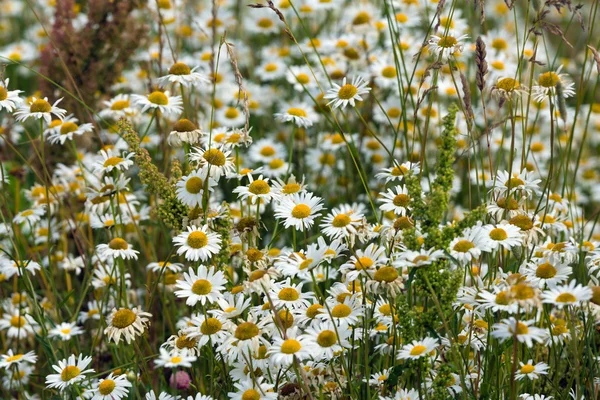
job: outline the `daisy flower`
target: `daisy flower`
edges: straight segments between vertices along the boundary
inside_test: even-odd
[[[189,175],[187,175],[182,177],[177,183],[177,187],[176,191],[177,197],[182,203],[190,207],[202,206],[203,197],[205,188],[212,192],[213,188],[217,183],[212,178],[208,177],[208,183],[206,180],[209,172],[205,169],[193,170]]]
[[[214,317],[206,317],[200,314],[201,315],[194,315],[188,323],[189,326],[182,331],[186,335],[186,339],[191,339],[196,341],[195,347],[201,348],[210,342],[213,344],[222,343],[230,336],[230,332],[227,331],[223,321],[220,316]]]
[[[119,400],[128,396],[129,388],[133,385],[127,379],[126,374],[116,375],[112,372],[105,378],[100,380],[98,383],[94,384],[90,392],[94,394],[91,400]]]
[[[412,359],[412,360],[427,356],[438,346],[438,340],[430,337],[427,337],[422,340],[415,340],[410,344],[404,345],[399,351],[397,357],[399,359]]]
[[[372,89],[367,86],[367,83],[359,76],[355,76],[352,81],[352,83],[347,83],[347,78],[344,77],[341,86],[333,82],[333,87],[326,92],[323,99],[329,99],[331,100],[326,104],[334,108],[345,108],[349,104],[353,107],[355,107],[355,101],[363,101],[361,95],[367,94]]]
[[[32,225],[41,220],[41,217],[45,214],[46,210],[45,205],[41,205],[34,208],[24,210],[17,213],[13,219],[13,223],[20,224],[26,222]]]
[[[9,78],[0,83],[0,110],[4,109],[9,113],[18,108],[24,101],[18,95],[23,91],[19,90],[8,91]]]
[[[282,107],[280,112],[274,114],[275,120],[282,122],[291,122],[296,125],[303,128],[307,128],[311,127],[314,123],[318,121],[318,117],[312,107],[305,103],[297,103],[299,104],[290,105]]]
[[[99,244],[96,248],[98,254],[101,259],[105,260],[109,258],[114,259],[114,258],[133,259],[137,260],[139,251],[133,250],[127,242],[123,239],[119,237],[115,237],[107,244]]]
[[[570,79],[567,74],[561,73],[563,66],[562,64],[556,71],[549,71],[539,75],[536,83],[533,87],[533,97],[535,101],[542,102],[549,97],[560,94],[565,98],[571,97],[575,95],[574,83]],[[559,84],[561,86],[559,94]]]
[[[135,337],[143,334],[149,322],[149,317],[153,317],[151,313],[143,312],[138,306],[131,309],[127,308],[113,309],[107,319],[107,327],[104,331],[108,338],[118,344],[122,335],[127,344],[132,342],[135,338]]]
[[[178,246],[177,253],[179,255],[185,254],[185,258],[190,261],[205,261],[220,251],[221,235],[209,231],[208,225],[197,227],[192,225],[187,227],[188,231],[184,232],[173,238],[173,242]]]
[[[530,197],[535,193],[539,193],[540,190],[538,185],[541,181],[541,179],[537,179],[533,174],[526,169],[524,169],[520,172],[513,172],[511,177],[507,171],[498,171],[495,179],[487,183],[493,188],[491,190],[504,196],[508,195],[510,186],[510,194],[517,192],[523,193],[525,196]]]
[[[522,246],[523,242],[520,228],[511,224],[501,223],[495,226],[491,225],[485,227],[481,230],[487,233],[486,239],[488,239],[487,244],[490,249],[497,249],[501,247],[509,250],[513,247],[518,246]]]
[[[200,83],[210,83],[210,80],[204,75],[195,71],[200,67],[195,67],[191,68],[186,64],[182,62],[177,62],[170,67],[167,75],[158,78],[158,83],[162,85],[170,83],[175,83],[180,84],[186,87],[196,85]]]
[[[444,257],[444,252],[441,250],[436,250],[433,248],[427,249],[421,248],[418,252],[414,251],[406,250],[400,253],[399,258],[393,262],[394,265],[400,267],[420,267],[428,265]]]
[[[186,304],[193,307],[198,301],[203,305],[207,303],[213,303],[221,297],[221,293],[225,288],[227,281],[222,271],[217,271],[216,268],[208,268],[204,265],[200,265],[195,273],[193,269],[188,272],[183,273],[184,279],[177,281],[176,286],[179,290],[175,292],[176,296],[182,298],[187,298]]]
[[[450,255],[456,259],[461,263],[464,264],[480,257],[482,251],[490,251],[488,241],[482,234],[483,227],[478,226],[474,226],[463,231],[462,235],[452,240],[449,246],[450,250]]]
[[[572,272],[572,268],[565,263],[555,262],[554,263],[544,258],[536,260],[535,262],[530,262],[521,267],[520,271],[532,285],[542,288],[546,286],[553,287],[568,280]]]
[[[69,120],[64,120],[62,124],[51,130],[47,137],[48,142],[52,144],[61,143],[59,144],[64,145],[67,140],[73,140],[73,136],[80,136],[86,133],[90,133],[93,129],[93,125],[91,123],[87,123],[79,125],[77,123],[77,119],[73,118]]]
[[[263,179],[263,175],[260,175],[258,179],[255,180],[251,174],[248,174],[249,182],[248,186],[239,186],[233,190],[233,193],[237,193],[239,198],[242,200],[249,199],[251,204],[255,204],[259,201],[263,204],[269,203],[275,194],[271,189],[268,178]]]
[[[95,162],[94,167],[94,172],[97,173],[99,172],[108,173],[115,169],[120,171],[124,171],[128,169],[133,165],[133,161],[131,159],[134,155],[134,153],[128,153],[124,158],[117,155],[112,152],[112,150],[104,151],[106,150],[101,150],[100,156],[102,158]]]
[[[465,35],[456,36],[454,32],[448,32],[448,35],[432,35],[428,43],[429,48],[431,52],[439,56],[441,56],[442,60],[447,60],[451,56],[460,55],[463,49],[464,44],[464,40],[468,38],[468,35],[464,34]]]
[[[125,94],[118,94],[113,98],[107,101],[103,101],[105,108],[100,111],[99,115],[104,118],[109,118],[115,120],[133,115],[135,113],[135,109],[131,107],[129,95]]]
[[[287,229],[292,226],[297,230],[302,230],[311,228],[316,218],[320,213],[323,208],[322,199],[309,192],[299,193],[283,198],[275,208],[275,217],[284,220],[284,225]]]
[[[10,338],[24,339],[31,335],[34,335],[37,327],[35,320],[30,315],[23,313],[18,309],[15,309],[10,312],[4,312],[0,321],[0,330],[7,330],[6,335]]]
[[[228,393],[228,398],[231,400],[275,400],[278,398],[278,394],[273,391],[274,385],[264,382],[264,377],[256,377],[255,379],[249,378],[233,384],[237,391]]]
[[[331,239],[335,239],[355,236],[358,234],[358,230],[364,223],[365,218],[362,212],[351,207],[339,206],[341,207],[334,208],[331,213],[324,217],[320,226],[322,233]]]
[[[21,105],[19,109],[13,113],[17,121],[23,122],[30,118],[37,119],[44,119],[48,125],[50,124],[52,119],[53,114],[57,119],[62,120],[65,116],[66,110],[57,107],[62,98],[50,105],[47,98],[39,99],[33,97],[29,105],[25,104]]]
[[[401,164],[397,164],[397,161],[395,167],[381,169],[380,172],[375,175],[376,179],[385,180],[385,184],[392,181],[399,181],[403,179],[406,175],[413,174],[411,175],[419,174],[420,170],[419,163],[406,162]]]
[[[270,291],[270,297],[273,302],[273,304],[277,309],[284,307],[291,310],[296,309],[301,309],[309,307],[314,297],[312,293],[303,293],[302,290],[303,283],[296,284],[292,284],[290,277],[285,282],[276,284]]]
[[[190,162],[198,163],[199,165],[208,169],[208,172],[212,178],[218,181],[221,176],[225,176],[235,171],[235,164],[233,158],[230,156],[231,150],[222,146],[203,149],[205,148],[194,147],[192,151],[189,155]]]
[[[66,341],[70,340],[74,336],[84,334],[84,330],[77,326],[76,323],[71,323],[66,322],[59,324],[53,328],[49,332],[49,336],[53,338],[59,337],[62,341]]]
[[[197,357],[189,353],[188,349],[184,349],[178,352],[172,353],[161,347],[160,352],[159,358],[154,361],[154,362],[157,367],[168,368],[177,368],[181,367],[188,368],[192,367],[192,363],[197,360]]]
[[[308,344],[312,349],[312,357],[315,361],[332,359],[335,355],[340,353],[345,348],[350,348],[351,346],[348,340],[352,332],[348,327],[336,327],[329,321],[317,321],[307,328],[304,335]]]
[[[0,356],[0,368],[9,369],[13,365],[25,365],[25,363],[35,364],[37,360],[37,357],[33,351],[24,354],[20,353],[14,353],[12,349],[9,349],[7,353]]]
[[[200,129],[191,121],[185,118],[177,121],[173,126],[172,130],[169,135],[168,139],[168,143],[173,146],[180,146],[184,143],[191,144],[199,144],[205,133]]]
[[[543,342],[546,336],[545,330],[533,326],[536,320],[527,320],[529,321],[521,320],[517,321],[513,316],[508,319],[504,319],[499,323],[494,324],[491,334],[494,338],[499,339],[501,343],[516,336],[516,339],[521,343],[526,343],[527,347],[532,348],[534,341]]]
[[[585,302],[589,301],[592,297],[593,293],[591,288],[578,284],[574,279],[568,284],[554,287],[542,292],[541,296],[542,298],[542,302],[552,304],[560,309],[568,305],[578,306]]]
[[[294,327],[286,331],[286,338],[274,338],[273,346],[269,349],[268,353],[273,361],[274,365],[289,366],[293,363],[295,358],[301,361],[308,358],[312,355],[313,350],[309,340],[306,339],[304,335],[298,335],[298,327]]]
[[[546,375],[549,368],[547,364],[542,362],[534,364],[532,359],[528,359],[527,363],[519,362],[519,369],[515,376],[516,380],[521,380],[527,378],[530,380],[534,380],[540,378],[541,375]]]
[[[62,391],[70,386],[78,383],[86,379],[86,375],[95,371],[92,369],[87,369],[88,365],[93,361],[91,356],[84,357],[80,354],[78,358],[75,358],[75,355],[71,355],[68,359],[64,359],[58,362],[58,365],[52,365],[52,368],[58,373],[48,375],[45,382],[48,388],[55,388]]]
[[[317,315],[320,319],[332,321],[337,326],[345,327],[353,325],[357,323],[359,318],[363,316],[363,308],[359,294],[349,294],[348,296],[344,297],[342,302],[336,302],[329,305],[330,312],[322,312]]]
[[[143,113],[150,109],[154,112],[159,111],[163,114],[168,115],[181,113],[183,109],[182,106],[183,102],[181,96],[170,96],[168,91],[163,92],[161,91],[155,91],[146,96],[134,94],[131,95],[131,97],[133,104],[142,108],[141,112]]]
[[[390,189],[385,193],[380,194],[382,198],[382,204],[379,208],[385,212],[393,211],[396,215],[405,216],[410,209],[409,206],[411,199],[408,194],[408,190],[405,185],[400,185]]]

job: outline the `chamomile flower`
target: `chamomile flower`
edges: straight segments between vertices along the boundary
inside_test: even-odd
[[[541,258],[528,263],[521,267],[520,271],[532,285],[542,288],[546,286],[553,287],[568,280],[572,272],[572,268],[566,264]]]
[[[26,363],[35,364],[37,360],[37,357],[33,351],[28,352],[24,354],[22,353],[15,353],[12,349],[8,349],[7,354],[0,355],[0,368],[8,369],[14,365],[20,365],[18,366],[26,365]]]
[[[326,92],[324,99],[331,100],[326,104],[336,108],[345,108],[349,105],[355,107],[357,101],[363,101],[362,95],[368,94],[371,89],[367,85],[367,83],[359,76],[355,76],[352,81],[352,83],[347,83],[347,78],[344,77],[341,86],[333,82],[333,87]]]
[[[155,91],[146,96],[136,94],[132,94],[131,97],[133,104],[141,108],[142,114],[148,110],[155,112],[159,111],[163,114],[169,115],[173,115],[181,113],[183,109],[182,104],[183,104],[181,96],[170,96],[168,91],[163,92],[161,91]]]
[[[264,178],[261,174],[258,179],[255,180],[251,174],[247,174],[249,181],[248,186],[239,186],[233,190],[233,193],[237,193],[241,200],[249,199],[251,204],[255,204],[260,201],[263,204],[269,203],[275,194],[270,187],[268,178]]]
[[[47,98],[39,99],[34,97],[29,104],[24,104],[20,106],[18,110],[13,113],[17,121],[23,122],[31,118],[38,120],[43,119],[48,124],[50,124],[53,116],[61,120],[65,117],[67,111],[56,106],[62,101],[62,98],[58,100],[51,105]]]
[[[501,343],[514,337],[521,343],[525,343],[530,349],[533,345],[533,342],[543,342],[546,336],[546,332],[542,329],[538,328],[534,326],[535,320],[516,320],[513,316],[508,319],[504,319],[499,323],[494,324],[491,334],[494,338],[499,339]]]
[[[157,367],[168,368],[188,368],[192,367],[192,363],[197,360],[196,356],[192,354],[186,349],[176,352],[170,352],[163,348],[160,348],[160,355],[154,362]]]
[[[122,157],[117,153],[115,153],[111,150],[106,151],[102,149],[100,153],[101,158],[94,163],[94,172],[98,172],[109,173],[114,170],[125,171],[134,164],[131,159],[134,155],[134,153],[129,153]]]
[[[7,78],[4,82],[0,81],[0,110],[4,109],[9,113],[18,108],[24,101],[18,95],[23,92],[20,90],[15,90],[9,91],[8,89],[9,79]]]
[[[535,365],[532,359],[530,359],[525,363],[519,361],[519,367],[518,371],[515,376],[516,380],[521,380],[526,378],[532,380],[539,379],[543,375],[547,375],[549,367],[546,363],[541,362],[536,364]]]
[[[173,83],[180,84],[186,87],[197,85],[203,83],[210,83],[210,80],[204,75],[196,71],[200,68],[198,66],[191,68],[186,64],[182,62],[175,62],[169,69],[168,74],[159,78],[158,83],[162,85]]]
[[[563,66],[562,64],[556,71],[550,71],[540,74],[537,79],[537,84],[533,86],[533,97],[536,102],[541,102],[551,96],[560,95],[565,98],[571,97],[575,95],[574,83],[570,79],[567,74],[561,73]]]
[[[309,307],[314,297],[311,293],[306,292],[302,292],[303,283],[296,284],[292,284],[290,277],[286,281],[281,284],[276,284],[271,290],[270,297],[274,305],[277,309],[284,307],[292,310],[295,309],[300,309]]]
[[[129,117],[135,114],[136,110],[131,107],[130,96],[126,94],[119,94],[107,101],[103,101],[105,108],[100,111],[99,115],[104,118],[109,118],[114,120],[118,120],[120,118]]]
[[[111,239],[108,244],[99,244],[96,248],[97,252],[101,259],[105,260],[109,258],[114,259],[114,258],[133,259],[137,260],[139,251],[132,249],[129,243],[122,238],[116,237]]]
[[[488,241],[483,234],[483,227],[478,226],[466,229],[462,234],[462,235],[452,240],[449,246],[451,256],[458,260],[460,262],[464,264],[480,257],[482,251],[489,251],[490,249]]]
[[[209,227],[206,225],[201,227],[191,226],[187,227],[187,232],[184,232],[173,238],[173,242],[178,247],[177,254],[184,255],[187,260],[192,261],[196,261],[200,260],[204,262],[210,258],[220,250],[221,237],[218,233],[209,232]]]
[[[227,331],[228,324],[219,316],[213,317],[206,317],[203,315],[195,315],[188,324],[189,326],[183,331],[186,336],[186,339],[191,339],[197,341],[194,345],[200,348],[210,342],[214,343],[222,343],[230,336],[230,332]]]
[[[177,297],[187,298],[186,305],[193,306],[199,302],[203,305],[213,303],[219,299],[222,291],[226,288],[224,286],[227,282],[222,271],[218,271],[213,268],[208,269],[205,265],[200,265],[196,272],[192,269],[183,274],[184,280],[178,280],[176,286],[179,290],[175,292]]]
[[[429,50],[440,57],[445,60],[452,56],[458,56],[463,51],[464,41],[469,37],[466,34],[457,36],[455,32],[450,31],[446,34],[438,35],[432,35],[428,42]]]
[[[422,340],[415,340],[411,343],[403,346],[399,351],[397,355],[397,359],[412,359],[412,360],[424,357],[430,355],[431,352],[435,350],[439,343],[438,340],[430,337],[427,337]]]
[[[296,125],[300,127],[306,128],[311,127],[314,123],[318,121],[318,118],[312,107],[305,103],[298,103],[293,105],[287,105],[282,107],[279,113],[274,114],[275,119],[281,122],[291,122]]]
[[[49,331],[49,336],[53,338],[58,338],[63,341],[68,341],[74,336],[80,335],[84,333],[84,330],[79,327],[74,323],[63,322],[59,324],[53,328]]]
[[[324,320],[328,320],[341,327],[345,327],[353,325],[357,323],[363,312],[363,307],[361,303],[360,296],[357,294],[349,294],[348,296],[344,297],[342,302],[333,302],[329,305],[330,313],[326,312],[322,312],[318,314],[318,317]]]
[[[107,327],[104,331],[108,338],[118,344],[122,337],[128,345],[130,343],[135,339],[136,336],[141,336],[149,323],[149,317],[153,317],[150,313],[144,312],[138,307],[134,307],[130,309],[126,308],[113,309],[107,318]]]
[[[41,217],[45,215],[46,209],[44,205],[43,205],[30,209],[23,210],[16,214],[13,220],[14,223],[19,224],[26,222],[32,225],[41,220]]]
[[[69,120],[65,119],[62,124],[51,130],[47,137],[48,142],[55,144],[59,143],[63,146],[67,140],[73,140],[74,136],[80,136],[92,132],[94,126],[90,123],[86,123],[79,125],[77,123],[77,119],[73,118]]]
[[[212,178],[208,177],[208,172],[206,168],[203,169],[195,170],[183,177],[177,183],[177,198],[184,204],[190,207],[202,206],[204,192],[207,188],[211,192],[216,183]]]
[[[275,400],[278,398],[278,394],[272,390],[274,385],[264,382],[264,377],[258,377],[254,379],[248,378],[239,382],[234,384],[236,391],[228,393],[229,400],[245,400],[249,399],[256,400]]]
[[[95,371],[87,368],[92,361],[92,357],[89,356],[85,357],[81,354],[77,358],[73,354],[67,359],[60,360],[57,365],[52,365],[52,368],[58,373],[47,375],[45,383],[48,388],[55,388],[63,391],[73,385],[79,384],[83,380],[87,379],[86,375]]]
[[[112,371],[106,378],[100,379],[98,383],[94,384],[90,392],[94,395],[90,400],[119,400],[128,396],[129,389],[132,385],[125,374],[117,375],[116,376]]]
[[[289,366],[293,363],[295,359],[301,361],[310,357],[313,350],[310,342],[304,335],[300,335],[298,331],[298,327],[294,327],[287,330],[285,338],[274,337],[274,342],[268,352],[275,365]]]
[[[501,223],[496,225],[492,225],[484,227],[485,231],[487,234],[487,244],[490,249],[498,249],[500,246],[506,249],[510,249],[516,246],[521,246],[523,242],[520,228],[511,224]]]
[[[313,195],[312,193],[306,192],[282,198],[280,202],[275,209],[275,216],[279,219],[283,219],[285,228],[293,227],[297,230],[302,230],[311,228],[320,212],[323,208],[322,199]]]
[[[177,121],[173,126],[172,130],[169,134],[168,143],[173,146],[180,146],[184,143],[191,144],[199,144],[204,136],[205,136],[205,132],[200,129],[191,121],[187,119],[183,118]]]
[[[222,146],[220,147],[204,148],[194,147],[192,152],[188,154],[190,161],[196,163],[200,166],[208,170],[209,175],[217,182],[221,176],[231,174],[235,169],[235,164],[230,156],[231,150]]]
[[[569,284],[553,287],[541,293],[542,302],[551,304],[560,309],[566,306],[578,306],[589,301],[592,297],[592,289],[586,286],[579,284],[573,279]]]
[[[351,330],[347,327],[335,327],[331,321],[314,322],[311,326],[307,328],[304,335],[309,345],[312,349],[312,358],[317,361],[322,360],[329,360],[346,348],[350,348],[349,339],[351,335]]]
[[[385,193],[381,194],[382,201],[381,199],[382,204],[379,208],[383,211],[387,212],[392,210],[396,215],[405,216],[410,209],[409,206],[411,199],[408,193],[408,189],[403,185],[399,185],[394,188],[390,189]]]

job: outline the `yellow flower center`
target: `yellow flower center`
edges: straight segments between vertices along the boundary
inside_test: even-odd
[[[373,266],[374,262],[371,258],[365,256],[363,257],[358,258],[354,265],[357,270],[365,270],[370,268]]]
[[[269,28],[273,26],[273,22],[271,19],[267,18],[261,18],[257,23],[258,26],[262,28]]]
[[[106,396],[113,392],[114,388],[115,389],[116,385],[115,381],[114,381],[110,379],[105,379],[99,384],[98,389],[99,393]]]
[[[242,322],[236,329],[234,335],[238,340],[248,340],[253,338],[259,334],[259,329],[254,323],[250,322]]]
[[[307,117],[307,113],[303,110],[299,108],[290,107],[287,111],[288,114],[293,116],[302,117]]]
[[[194,282],[191,288],[191,291],[195,294],[200,296],[209,294],[211,292],[212,288],[212,284],[208,280],[204,279],[199,279]]]
[[[296,289],[292,288],[284,288],[282,289],[281,289],[278,295],[278,296],[280,300],[289,301],[296,301],[300,297],[298,292]]]
[[[321,313],[322,313],[323,306],[319,304],[313,304],[306,310],[306,314],[310,319],[314,319],[315,318]]]
[[[422,354],[427,350],[426,346],[420,345],[416,345],[411,349],[410,354],[412,356],[418,356]]]
[[[214,334],[218,332],[222,329],[222,324],[218,319],[210,317],[212,318],[210,318],[205,319],[200,328],[201,333],[205,335],[210,335]]]
[[[452,36],[443,36],[439,39],[438,46],[439,46],[443,48],[450,48],[454,46],[458,43],[457,39]]]
[[[203,157],[209,164],[220,167],[225,165],[226,161],[226,158],[224,153],[218,149],[213,148],[208,150],[204,152]]]
[[[135,322],[136,318],[136,314],[132,311],[128,309],[122,308],[117,311],[113,316],[112,325],[119,329],[123,329],[131,325]]]
[[[454,245],[453,250],[458,252],[465,253],[469,251],[471,249],[475,248],[475,246],[471,241],[467,240],[460,240]]]
[[[569,293],[562,293],[557,297],[555,301],[561,303],[573,303],[577,301],[577,299],[573,294]]]
[[[533,372],[535,369],[535,367],[534,366],[530,364],[525,364],[527,365],[523,365],[520,369],[520,373],[524,374],[528,374]]]
[[[269,63],[265,65],[265,71],[269,72],[273,72],[277,70],[278,69],[277,64],[273,63]]]
[[[520,83],[516,80],[512,78],[503,78],[497,81],[496,87],[506,92],[511,92],[520,87]]]
[[[72,122],[69,121],[62,124],[60,130],[61,135],[63,135],[74,132],[78,129],[78,125]]]
[[[332,316],[336,318],[344,318],[349,316],[352,312],[352,310],[348,305],[344,304],[339,304],[335,306],[334,306],[331,311]]]
[[[172,75],[188,75],[192,72],[191,71],[190,67],[186,65],[187,64],[180,62],[176,62],[169,70],[169,74]]]
[[[358,90],[354,85],[350,84],[345,84],[345,85],[341,87],[338,91],[338,98],[344,100],[352,99],[358,92]]]
[[[104,168],[106,168],[110,166],[116,166],[120,163],[124,161],[124,159],[120,157],[110,157],[105,160],[104,165],[103,163]]]
[[[2,86],[0,86],[0,101],[3,101],[7,99],[8,97],[8,93],[7,89]]]
[[[496,228],[491,230],[489,235],[492,240],[498,241],[502,241],[507,239],[508,235],[506,231],[504,229],[500,228]]]
[[[23,356],[23,354],[17,354],[12,356],[11,356],[6,359],[6,361],[10,363],[11,362],[20,360]]]
[[[388,266],[384,266],[377,270],[374,275],[374,279],[378,282],[387,282],[389,283],[395,281],[398,277],[399,276],[398,272],[394,267]]]
[[[339,214],[334,217],[334,218],[332,222],[333,227],[340,228],[344,227],[350,224],[351,222],[351,218],[346,214]]]
[[[268,183],[264,180],[259,179],[254,181],[249,185],[249,192],[250,192],[257,195],[261,195],[270,193],[270,187]]]
[[[305,85],[309,83],[310,81],[310,79],[308,75],[304,73],[299,73],[296,77],[297,80],[300,84]]]
[[[396,68],[392,66],[387,66],[382,69],[381,74],[384,77],[389,79],[394,78],[396,77],[397,73]]]
[[[547,262],[538,266],[536,270],[536,276],[543,279],[548,279],[552,278],[556,275],[557,271],[557,269],[551,264]]]
[[[292,327],[294,322],[294,318],[292,313],[288,310],[284,309],[280,311],[279,310],[278,315],[280,320],[283,326],[283,328],[288,329]]]
[[[401,109],[396,107],[392,107],[387,110],[387,112],[388,116],[392,119],[396,119],[400,117],[401,115]]]
[[[261,398],[261,396],[256,390],[252,389],[247,389],[242,395],[242,400],[260,400]]]
[[[116,100],[111,106],[111,110],[118,111],[122,110],[129,107],[130,106],[130,102],[127,100]]]
[[[334,331],[328,330],[323,330],[317,337],[317,343],[322,347],[330,347],[334,345],[335,344],[337,340],[337,336]]]
[[[42,99],[36,99],[30,106],[30,112],[33,113],[47,113],[51,111],[51,105],[46,100]]]
[[[525,215],[518,215],[510,219],[509,223],[512,225],[519,227],[521,230],[525,231],[529,230],[533,228],[533,223],[529,217]]]
[[[301,187],[299,184],[295,183],[287,183],[282,189],[282,193],[287,194],[291,194],[296,193],[300,191]]]
[[[301,343],[294,339],[288,339],[283,342],[281,346],[281,352],[285,354],[292,354],[296,353],[302,348]]]
[[[108,245],[110,249],[115,250],[127,250],[128,248],[128,244],[124,239],[117,237],[110,241]]]
[[[192,194],[197,194],[202,190],[203,186],[203,180],[200,178],[196,176],[191,176],[186,182],[186,186],[185,184],[186,191]]]
[[[560,80],[559,76],[555,73],[550,71],[539,75],[541,76],[538,77],[538,82],[540,86],[548,88],[556,87],[556,86]]]
[[[148,95],[148,100],[152,103],[158,105],[168,105],[168,97],[162,92],[159,91],[155,91]]]
[[[61,374],[61,378],[63,382],[67,382],[75,378],[80,375],[81,371],[80,370],[77,366],[67,366],[62,370]]]
[[[239,112],[236,108],[232,107],[229,107],[225,112],[225,117],[229,119],[234,119],[238,117],[239,116]]]
[[[311,211],[310,207],[304,204],[298,204],[293,208],[291,213],[293,217],[298,219],[302,219],[306,218],[310,216]]]
[[[402,207],[404,208],[408,206],[410,199],[409,195],[403,194],[399,194],[395,196],[393,200],[393,204],[398,207]]]
[[[362,12],[357,13],[352,22],[353,25],[360,25],[365,24],[369,22],[371,18],[368,12],[364,11],[360,11]]]
[[[205,247],[208,243],[208,238],[206,234],[204,232],[200,231],[194,231],[189,234],[187,241],[188,246],[195,249],[199,249]]]
[[[509,332],[514,333],[518,334],[516,335],[523,335],[528,333],[529,331],[528,326],[525,324],[521,322],[517,322],[516,331],[515,330],[512,326],[509,328]]]

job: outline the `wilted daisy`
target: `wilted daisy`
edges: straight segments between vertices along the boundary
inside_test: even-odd
[[[144,312],[138,307],[134,307],[130,309],[126,308],[113,309],[107,318],[107,327],[104,331],[109,340],[113,340],[115,343],[119,343],[122,336],[128,345],[130,343],[135,339],[135,337],[143,334],[149,322],[149,317],[153,317],[150,313]]]
[[[22,104],[18,110],[13,113],[17,121],[23,122],[30,118],[38,120],[43,118],[47,124],[51,124],[53,114],[57,119],[62,120],[66,114],[66,110],[56,107],[61,102],[62,98],[58,100],[51,105],[47,98],[39,99],[34,97],[29,104]]]
[[[193,306],[199,301],[202,305],[213,303],[220,298],[220,294],[225,288],[224,286],[227,282],[222,271],[217,271],[213,268],[208,269],[205,265],[200,265],[195,273],[193,269],[183,273],[184,279],[177,281],[176,286],[179,290],[174,293],[179,297],[187,298],[186,305]]]
[[[170,67],[167,75],[163,76],[158,79],[158,83],[162,85],[170,83],[175,83],[187,86],[192,86],[201,83],[210,83],[210,81],[207,77],[200,73],[195,71],[200,67],[195,67],[191,68],[186,64],[182,62],[177,62]]]
[[[287,229],[292,226],[297,230],[302,230],[310,228],[313,224],[320,211],[323,210],[322,199],[313,195],[312,193],[307,192],[292,195],[282,199],[275,209],[275,216],[280,219],[284,219],[284,225]]]
[[[49,388],[56,388],[62,391],[69,387],[87,379],[86,375],[95,371],[92,369],[86,369],[92,361],[92,357],[89,356],[85,357],[81,354],[77,358],[73,355],[69,356],[69,358],[58,361],[58,365],[52,365],[52,368],[58,373],[47,375],[45,384]]]
[[[349,104],[353,107],[355,107],[355,101],[363,101],[362,95],[369,93],[370,89],[367,84],[360,76],[355,76],[352,81],[352,83],[347,83],[347,78],[344,77],[341,86],[335,83],[332,83],[333,87],[327,91],[324,97],[326,99],[331,99],[326,105],[331,105],[334,109],[339,107],[344,108]]]
[[[200,129],[191,121],[184,118],[177,121],[173,126],[172,130],[169,135],[168,140],[169,144],[176,146],[180,146],[184,143],[191,144],[198,144],[201,140],[205,133]]]
[[[220,249],[221,237],[218,233],[209,232],[209,227],[207,225],[200,227],[192,226],[188,226],[187,232],[184,232],[173,238],[174,244],[179,247],[176,253],[180,255],[184,254],[186,259],[190,261],[196,261],[200,260],[204,262],[209,259],[212,255],[218,253]]]
[[[415,340],[411,343],[403,346],[399,351],[397,357],[399,359],[417,359],[429,355],[439,344],[438,340],[430,337],[427,337],[422,340]]]
[[[139,252],[131,248],[131,246],[124,239],[119,237],[115,237],[107,244],[99,244],[96,248],[98,254],[102,259],[113,258],[133,259],[137,259]]]
[[[92,400],[120,400],[128,395],[129,389],[132,385],[127,379],[126,374],[116,375],[112,371],[106,378],[102,379],[92,387],[91,393],[93,394]]]
[[[155,91],[146,96],[134,94],[130,95],[135,106],[142,107],[141,113],[148,111],[146,110],[159,111],[165,115],[177,114],[181,113],[183,109],[182,104],[183,104],[181,96],[170,96],[168,91],[163,92],[161,91]]]
[[[3,81],[4,82],[0,81],[0,110],[4,109],[9,113],[18,108],[22,104],[23,100],[18,95],[23,92],[20,90],[15,90],[9,91],[8,88],[9,80],[8,78]]]
[[[560,309],[566,306],[572,305],[573,306],[578,306],[588,301],[592,298],[592,291],[589,287],[578,284],[576,280],[572,280],[569,284],[554,287],[542,292],[541,296],[544,303],[552,304]]]

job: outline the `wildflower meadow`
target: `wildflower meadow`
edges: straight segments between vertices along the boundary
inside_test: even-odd
[[[447,400],[594,400],[600,398],[600,37],[599,0],[262,0],[0,0],[0,399],[185,400]]]

